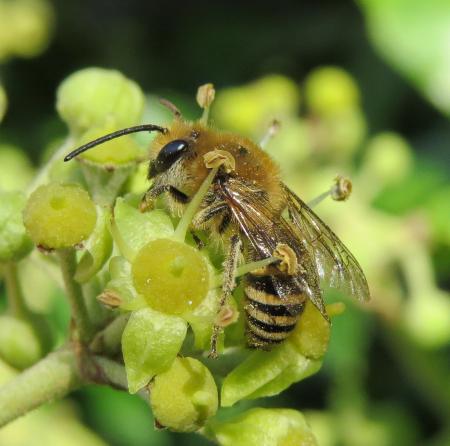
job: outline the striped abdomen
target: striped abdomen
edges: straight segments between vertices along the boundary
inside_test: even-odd
[[[250,348],[269,349],[273,346],[280,343],[286,339],[295,327],[304,307],[305,298],[298,286],[288,277],[273,277],[269,275],[257,275],[249,273],[246,277],[245,295],[246,299],[245,307],[247,324],[247,343]],[[283,289],[283,300],[279,295],[278,289]],[[280,285],[276,289],[272,280],[276,280]]]

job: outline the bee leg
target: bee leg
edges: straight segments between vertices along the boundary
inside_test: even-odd
[[[226,303],[232,292],[235,286],[235,276],[242,242],[238,235],[233,235],[230,240],[229,250],[224,265],[222,289],[217,311],[217,315],[211,338],[211,348],[209,357],[213,358],[217,358],[217,348],[218,338],[223,328],[219,317],[222,313]]]
[[[163,193],[167,192],[177,201],[181,203],[186,203],[189,201],[189,197],[179,190],[174,187],[170,185],[159,185],[161,186],[151,187],[144,195],[139,206],[141,213],[151,209],[153,201]]]
[[[191,234],[196,245],[198,250],[202,250],[205,246],[205,243],[192,231],[190,231]]]
[[[213,204],[203,209],[197,213],[192,222],[193,227],[202,227],[206,223],[212,218],[217,215],[218,215],[228,209],[228,205],[222,201],[215,204]]]

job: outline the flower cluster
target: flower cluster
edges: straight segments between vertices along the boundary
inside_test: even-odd
[[[222,255],[206,238],[206,246],[200,250],[188,232],[190,213],[178,220],[160,206],[143,214],[139,208],[140,194],[133,193],[130,178],[136,175],[137,164],[145,157],[145,152],[131,136],[109,142],[82,155],[78,163],[62,167],[62,153],[113,130],[138,123],[143,110],[144,96],[138,86],[118,72],[92,68],[77,72],[64,81],[58,91],[57,110],[69,128],[69,137],[57,153],[49,167],[26,201],[23,196],[5,197],[1,210],[5,219],[0,255],[4,261],[16,261],[29,253],[33,242],[42,252],[59,257],[75,324],[74,340],[90,353],[105,354],[105,330],[101,329],[108,320],[121,327],[118,337],[129,393],[146,392],[158,426],[184,432],[199,430],[222,445],[235,444],[239,435],[268,445],[315,444],[314,437],[301,414],[290,410],[253,409],[230,421],[220,421],[215,416],[219,407],[231,406],[244,399],[251,400],[278,394],[294,383],[306,378],[320,369],[330,336],[330,327],[313,305],[309,303],[292,336],[270,352],[246,350],[242,305],[242,286],[237,289],[228,305],[235,316],[220,339],[220,356],[213,367],[207,358],[213,326],[217,313]],[[205,110],[205,121],[214,95],[212,85],[199,89],[198,102]],[[88,302],[82,291],[94,280],[97,284],[96,300]],[[92,316],[94,306],[107,308],[101,316]],[[339,313],[342,309],[332,306],[327,309],[330,315]],[[33,363],[39,356],[39,352],[28,355]],[[265,423],[268,418],[278,419],[277,423]]]

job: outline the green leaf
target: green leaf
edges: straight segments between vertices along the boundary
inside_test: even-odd
[[[187,323],[179,317],[166,315],[147,308],[133,312],[125,328],[122,338],[122,348],[130,393],[135,393],[147,384],[155,375],[168,369],[178,354],[187,332]]]
[[[114,220],[111,228],[113,237],[123,255],[130,261],[132,261],[137,252],[147,243],[152,240],[159,238],[168,238],[173,235],[174,231],[173,225],[169,216],[163,210],[155,210],[145,213],[141,213],[138,209],[123,198],[118,198],[114,210]]]
[[[290,386],[291,384],[307,377],[316,372],[320,368],[321,362],[306,358],[297,351],[296,347],[289,342],[284,342],[283,344],[268,352],[264,351],[256,351],[250,354],[242,363],[226,376],[221,391],[221,404],[226,407],[231,406],[238,401],[242,399],[252,399],[276,394]]]
[[[209,291],[208,295],[206,297],[197,307],[193,312],[187,313],[183,316],[189,323],[193,331],[195,338],[195,348],[200,349],[207,349],[209,348],[214,322],[217,314],[218,302],[218,289],[214,289]]]
[[[145,300],[136,291],[132,282],[131,271],[131,265],[124,257],[116,256],[111,258],[109,265],[109,270],[111,279],[107,284],[102,294],[107,299],[102,299],[103,303],[108,303],[108,298],[112,298],[116,300],[120,301],[118,306],[123,310],[131,311],[143,308],[147,306]]]
[[[443,0],[414,1],[406,0],[359,0],[359,4],[365,14],[371,39],[378,50],[396,69],[417,87],[428,100],[444,113],[450,116],[450,48],[448,43],[450,24],[450,2]]]
[[[95,229],[88,242],[84,253],[78,264],[74,279],[81,283],[84,283],[91,279],[103,266],[110,256],[113,248],[112,239],[109,230],[109,222],[112,214],[108,208],[97,207],[97,221]]]
[[[317,446],[318,443],[301,413],[290,409],[271,409],[256,408],[249,410],[229,421],[225,422],[220,422],[213,419],[207,426],[206,431],[206,435],[217,442],[222,446],[246,446],[250,445],[267,446]]]
[[[277,395],[288,388],[293,384],[306,378],[318,372],[322,365],[322,361],[307,358],[301,355],[297,355],[296,359],[292,364],[287,366],[276,378],[261,387],[256,391],[249,395],[247,399],[253,399]]]

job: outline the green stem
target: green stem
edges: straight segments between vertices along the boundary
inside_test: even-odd
[[[93,327],[89,317],[82,290],[80,284],[74,280],[74,277],[76,269],[76,260],[75,251],[73,248],[59,249],[57,253],[60,261],[60,265],[65,286],[65,291],[71,307],[72,315],[76,327],[79,340],[83,343],[88,343],[92,337],[93,333]]]
[[[202,117],[201,115],[200,122],[205,125],[209,124],[208,123],[210,110],[210,107],[205,107],[203,110]]]
[[[128,384],[126,372],[125,367],[121,364],[108,358],[101,356],[93,356],[96,363],[101,369],[104,374],[105,380],[104,384],[108,385],[117,389],[128,391]],[[148,403],[149,402],[148,393],[145,389],[142,389],[136,393],[141,398]]]
[[[31,312],[27,306],[18,277],[17,265],[14,263],[7,263],[4,268],[4,275],[7,294],[8,303],[10,312],[16,317],[25,318],[29,316]]]
[[[279,260],[278,258],[274,257],[269,257],[264,259],[252,262],[242,265],[236,269],[236,273],[234,277],[237,278],[244,275],[248,273],[265,267]],[[223,279],[222,275],[216,275],[213,279],[211,285],[211,289],[221,287],[223,283]]]
[[[61,350],[50,354],[45,358],[0,388],[0,427],[38,407],[45,403],[62,397],[71,391],[79,387],[82,382],[77,370],[75,354],[68,350]]]
[[[191,223],[204,197],[208,191],[211,184],[214,179],[215,175],[217,174],[218,168],[213,168],[208,175],[188,205],[184,213],[181,218],[175,231],[174,238],[181,242],[185,241],[186,234]]]
[[[0,428],[46,403],[62,398],[74,390],[93,382],[87,377],[83,377],[79,371],[79,361],[73,349],[61,349],[50,354],[33,366],[23,372],[0,388]],[[100,356],[93,356],[95,363],[100,369],[103,380],[96,384],[104,384],[126,390],[128,387],[125,369],[123,365],[107,358]],[[145,390],[138,393],[144,400],[148,400]]]
[[[327,191],[322,193],[313,199],[308,202],[307,205],[308,207],[313,208],[316,206],[329,196],[331,195],[332,191],[331,189],[327,190]]]
[[[127,166],[116,167],[111,171],[106,170],[102,165],[94,165],[87,162],[81,162],[81,168],[88,187],[89,191],[96,203],[102,206],[112,207],[116,198],[125,182],[135,168],[135,164]]]

